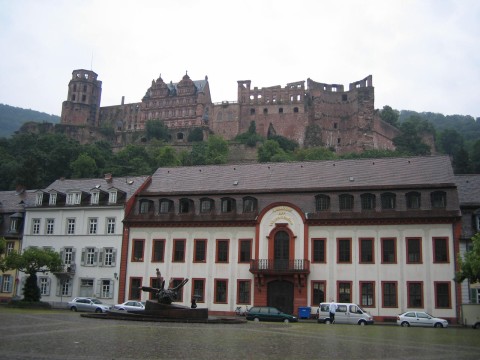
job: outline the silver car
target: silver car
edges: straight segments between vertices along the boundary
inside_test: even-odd
[[[114,305],[113,309],[118,310],[135,311],[144,310],[145,308],[144,304],[142,302],[134,300],[129,300],[123,303]]]
[[[448,327],[448,321],[444,319],[435,317],[425,312],[413,311],[408,311],[404,313],[397,316],[397,325],[405,327],[414,326],[435,327],[437,328]]]
[[[94,298],[84,297],[78,297],[69,302],[68,301],[68,306],[71,311],[86,311],[93,312],[97,313],[106,312],[111,309],[111,306],[103,303],[99,300]]]

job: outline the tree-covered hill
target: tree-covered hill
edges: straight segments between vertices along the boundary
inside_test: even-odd
[[[3,104],[0,104],[0,138],[9,137],[19,130],[22,125],[27,122],[37,122],[41,123],[43,122],[56,123],[60,123],[60,117],[55,115],[51,115],[33,110],[20,108],[7,105]]]

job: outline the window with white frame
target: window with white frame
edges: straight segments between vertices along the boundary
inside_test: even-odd
[[[115,218],[107,218],[107,234],[115,234]]]
[[[7,255],[11,254],[14,250],[14,243],[13,241],[10,241],[6,242],[6,255]]]
[[[9,293],[12,292],[12,276],[10,275],[3,275],[2,280],[2,284],[1,291],[5,293]]]
[[[72,192],[67,194],[67,198],[66,201],[67,205],[77,205],[81,203],[81,193],[79,192]]]
[[[57,199],[57,193],[51,193],[49,199],[49,205],[56,205]]]
[[[91,193],[91,204],[94,205],[99,203],[99,192],[97,191]]]
[[[89,221],[89,233],[90,235],[97,234],[98,219],[96,218],[90,218]]]
[[[67,219],[67,234],[75,234],[75,220],[74,218],[71,218]]]
[[[54,219],[46,219],[46,234],[49,235],[54,234]]]
[[[85,266],[95,266],[97,265],[98,255],[98,250],[94,247],[88,247],[83,249],[82,248],[81,264]]]
[[[36,196],[36,203],[35,201],[36,206],[41,206],[43,202],[43,193],[37,193]]]
[[[57,282],[57,296],[71,296],[72,294],[72,279],[58,279]]]
[[[39,283],[40,293],[42,296],[46,296],[50,295],[50,285],[51,281],[49,277],[39,277]]]
[[[98,290],[97,296],[100,298],[113,298],[113,281],[109,279],[100,279],[97,284]]]
[[[10,232],[17,232],[19,227],[19,219],[15,217],[11,217],[10,220]]]
[[[36,218],[34,219],[32,219],[32,234],[40,234],[40,219]]]
[[[102,266],[115,266],[116,262],[116,249],[112,248],[104,248],[100,250],[99,257],[99,265]]]
[[[61,249],[60,254],[62,261],[64,265],[71,265],[75,263],[75,249],[72,247],[65,247]]]
[[[117,202],[117,192],[115,189],[114,191],[110,191],[109,194],[109,203],[113,203],[112,204]]]

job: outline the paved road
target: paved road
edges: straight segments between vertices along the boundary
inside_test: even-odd
[[[0,359],[119,359],[321,359],[457,359],[478,359],[480,352],[479,331],[464,328],[430,329],[375,325],[366,327],[343,325],[325,325],[308,322],[286,324],[280,323],[210,324],[159,323],[96,319],[82,317],[77,313],[61,310],[42,311],[7,309],[0,306]]]

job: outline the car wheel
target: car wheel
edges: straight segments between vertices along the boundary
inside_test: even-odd
[[[77,308],[74,306],[73,306],[69,309],[72,311],[77,312]]]
[[[365,326],[366,324],[366,322],[362,320],[362,321],[359,322],[360,327],[361,326]]]
[[[289,319],[284,319],[283,322],[287,324],[290,322]]]
[[[434,326],[436,328],[441,328],[444,326],[440,323],[435,323]]]
[[[101,308],[97,308],[96,310],[95,308],[95,313],[101,313],[102,311],[102,309]]]
[[[478,323],[477,323],[472,327],[475,329],[480,329],[480,322]]]
[[[325,324],[331,324],[331,320],[330,319],[326,319],[325,322]]]
[[[401,323],[401,326],[404,327],[408,327],[411,325],[407,322],[405,321]]]
[[[253,320],[256,322],[259,322],[261,320],[257,317],[256,316]]]

